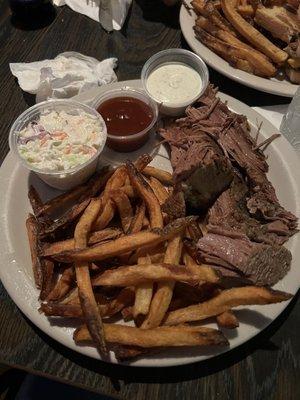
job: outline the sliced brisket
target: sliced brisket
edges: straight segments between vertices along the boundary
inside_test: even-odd
[[[208,223],[207,230],[210,231],[213,227],[217,226],[228,230],[229,229],[246,234],[250,240],[257,242],[262,242],[268,244],[273,244],[282,245],[293,233],[284,222],[279,220],[267,223],[263,223],[250,215],[247,205],[247,197],[249,193],[249,190],[247,185],[239,173],[235,171],[235,176],[229,188],[221,194],[217,200],[210,209],[208,215]]]
[[[291,260],[291,253],[285,247],[281,246],[261,244],[252,242],[244,235],[238,235],[235,231],[233,234],[229,231],[225,232],[223,230],[222,235],[215,233],[209,233],[204,236],[198,242],[199,256],[202,261],[208,264],[215,265],[217,270],[223,274],[225,269],[233,272],[257,285],[268,285],[272,286],[285,276],[290,268]]]

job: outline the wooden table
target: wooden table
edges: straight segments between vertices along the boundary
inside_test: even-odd
[[[288,400],[300,398],[300,342],[299,337],[300,315],[300,302],[295,298],[287,309],[271,326],[245,345],[207,362],[180,367],[160,369],[140,368],[132,368],[110,365],[78,355],[52,340],[36,328],[21,313],[10,299],[4,288],[0,284],[0,363],[6,364],[68,383],[123,399],[199,399]],[[7,5],[2,1],[0,5],[0,52],[1,56],[0,127],[0,156],[2,161],[8,151],[7,138],[9,127],[15,118],[30,105],[34,103],[33,96],[23,93],[10,73],[8,66],[9,62],[31,61],[55,57],[59,52],[75,50],[100,59],[112,56],[118,57],[119,61],[118,76],[120,80],[138,78],[143,64],[151,55],[160,50],[173,47],[187,47],[181,35],[178,23],[178,9],[165,9],[158,0],[135,0],[133,4],[129,17],[122,32],[105,33],[97,23],[83,16],[76,14],[66,7],[57,9],[55,19],[49,26],[34,30],[21,30],[13,26]],[[223,91],[236,97],[250,105],[268,105],[288,102],[288,100],[255,91],[235,83],[211,70],[211,81],[220,86]]]

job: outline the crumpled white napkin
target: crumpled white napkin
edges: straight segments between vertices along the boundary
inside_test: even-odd
[[[73,10],[82,14],[86,15],[96,21],[101,23],[104,29],[108,31],[117,30],[121,29],[126,18],[129,8],[131,4],[132,0],[53,0],[53,5],[60,6],[67,5]]]
[[[92,88],[117,81],[117,78],[114,69],[117,65],[117,58],[112,58],[106,59],[100,62],[97,59],[74,52],[67,52],[62,53],[52,60],[46,60],[29,63],[9,63],[11,72],[18,80],[19,85],[23,90],[32,94],[36,94],[36,103],[51,98],[69,98]]]

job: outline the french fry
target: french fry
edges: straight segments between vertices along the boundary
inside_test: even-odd
[[[205,282],[214,283],[218,283],[220,280],[217,274],[214,269],[206,265],[198,265],[189,254],[185,252],[183,257],[184,263],[186,267],[192,274],[196,274],[201,277],[201,279]]]
[[[134,166],[129,160],[126,164],[127,170],[131,184],[135,189],[139,195],[144,201],[146,205],[149,215],[151,228],[163,228],[163,220],[161,211],[159,203],[156,197],[151,188],[145,180],[141,174]]]
[[[249,48],[237,39],[233,40],[233,39],[228,32],[218,30],[216,35],[222,37],[223,39],[215,37],[203,30],[200,26],[196,26],[195,29],[196,37],[202,42],[235,67],[238,63],[239,68],[245,66],[244,70],[263,77],[271,77],[275,75],[276,69],[270,61],[261,53],[251,48]],[[242,59],[245,63],[240,63]]]
[[[122,226],[124,233],[127,233],[130,229],[131,223],[133,219],[133,212],[131,204],[127,195],[120,190],[114,190],[110,192],[110,194],[111,198],[116,205],[117,208],[120,216]]]
[[[116,314],[122,310],[125,307],[132,305],[134,300],[134,292],[135,292],[133,287],[124,287],[120,292],[115,299],[111,300],[109,303],[102,306],[102,312],[104,317],[110,317]]]
[[[133,308],[132,306],[128,306],[128,307],[122,309],[121,313],[122,317],[125,322],[129,321],[133,319]]]
[[[65,304],[53,302],[47,302],[49,303],[45,303],[41,304],[41,306],[39,310],[45,314],[47,316],[63,317],[72,318],[83,318],[83,316],[82,309],[79,303],[77,304]]]
[[[125,307],[129,306],[133,302],[134,296],[134,292],[133,288],[123,288],[116,298],[104,304],[98,304],[98,308],[102,318],[106,318],[111,317],[121,311]],[[41,304],[41,310],[45,315],[50,316],[55,316],[66,317],[83,318],[82,308],[79,303],[67,304],[54,302],[50,302]]]
[[[134,163],[135,168],[139,171],[144,171],[145,169],[152,160],[152,157],[148,154],[144,154],[140,156],[139,156],[137,160]]]
[[[238,327],[239,326],[239,322],[237,318],[234,313],[230,310],[228,310],[217,316],[216,318],[218,326],[221,327],[229,329],[233,329]]]
[[[72,238],[67,240],[51,243],[47,243],[43,244],[43,246],[41,250],[40,255],[46,257],[53,256],[61,252],[70,250],[74,249],[74,239]],[[89,245],[95,244],[107,240],[114,239],[122,235],[122,230],[118,228],[107,228],[102,230],[93,232],[90,236],[88,240]]]
[[[160,264],[140,264],[129,266],[122,266],[115,269],[107,270],[100,275],[94,278],[92,281],[93,286],[113,286],[117,287],[132,286],[137,286],[145,282],[151,282],[156,281],[165,283],[160,286],[164,287],[166,286],[165,282],[170,281],[174,282],[179,281],[188,283],[192,285],[198,284],[202,282],[197,274],[192,274],[183,266],[168,263],[162,263]],[[165,301],[165,289],[160,297]],[[154,313],[158,314],[157,309]],[[162,308],[162,303],[159,304]],[[168,287],[173,285],[169,284]]]
[[[150,224],[149,219],[145,216],[144,215],[143,223],[142,227],[145,229],[149,229],[150,228]]]
[[[142,230],[144,218],[145,216],[146,207],[144,201],[141,202],[141,203],[136,206],[136,210],[135,215],[132,220],[131,224],[130,229],[129,228],[130,233],[136,233]]]
[[[146,330],[124,325],[112,324],[104,324],[104,331],[107,342],[121,344],[121,345],[138,346],[143,348],[162,347],[200,346],[207,345],[228,345],[228,341],[221,332],[213,329],[201,327],[189,327],[185,326],[175,327],[159,327],[155,329]],[[90,342],[91,338],[88,329],[84,326],[74,331],[74,339],[76,343]]]
[[[40,211],[42,208],[43,207],[43,203],[38,193],[35,188],[31,185],[28,192],[28,197],[30,201],[33,212],[36,217],[39,216]]]
[[[134,191],[133,187],[129,184],[130,185],[125,185],[121,188],[122,192],[130,198],[134,198],[136,197],[136,193]]]
[[[255,28],[244,19],[236,10],[233,4],[233,0],[221,0],[222,9],[226,17],[239,33],[259,50],[261,51],[277,64],[281,64],[285,62],[288,58],[288,54],[284,51],[277,47]]]
[[[105,204],[104,199],[102,199],[102,203],[104,204],[102,211],[99,215],[93,226],[93,230],[102,230],[106,228],[113,218],[115,213],[115,206],[112,200],[110,199],[109,198]]]
[[[255,13],[255,11],[252,5],[248,4],[244,4],[246,5],[241,5],[237,6],[237,10],[239,14],[243,17],[254,17]]]
[[[159,180],[153,177],[150,177],[149,181],[148,179],[149,184],[152,189],[158,200],[160,205],[163,205],[169,196],[169,193]]]
[[[173,185],[173,181],[172,174],[166,171],[150,166],[146,166],[142,171],[144,175],[148,176],[149,177],[153,177],[157,179],[162,183],[168,185]]]
[[[148,314],[142,325],[142,329],[150,329],[159,326],[165,315],[167,311],[171,301],[173,293],[174,285],[174,278],[170,281],[164,282],[163,283],[159,282],[157,286],[157,289],[153,297],[150,305],[150,309]],[[169,263],[179,264],[181,256],[182,243],[180,234],[171,239],[168,244],[165,255],[164,260],[165,263]],[[179,267],[179,272],[186,274],[185,268]],[[187,283],[189,281],[183,280]]]
[[[153,354],[161,351],[161,349],[159,348],[152,348],[148,349],[135,346],[125,346],[119,345],[113,344],[115,345],[111,345],[113,351],[114,351],[116,359],[120,361],[125,361],[130,360],[136,357],[144,355]]]
[[[50,260],[46,259],[42,259],[44,260],[41,260],[41,264],[43,271],[43,277],[41,290],[40,295],[40,300],[42,301],[46,299],[48,295],[51,291],[53,287],[54,281],[53,277],[54,273],[54,262]]]
[[[79,250],[68,251],[59,254],[54,258],[60,261],[64,262],[79,261],[98,261],[117,256],[123,253],[138,249],[139,247],[148,246],[152,246],[166,241],[183,231],[189,223],[193,221],[196,217],[190,216],[191,217],[180,218],[172,222],[162,229],[154,229],[150,231],[143,231],[133,234],[123,236],[115,240],[104,243],[95,245],[92,247]]]
[[[81,202],[85,199],[84,197],[88,198],[94,197],[105,185],[113,172],[109,167],[104,167],[97,173],[86,183],[78,186],[52,199],[45,203],[40,207],[38,215],[45,214],[50,214],[62,209],[65,205],[76,201]]]
[[[90,201],[90,197],[81,202],[76,204],[72,207],[65,213],[59,218],[50,225],[44,228],[40,235],[43,238],[49,235],[55,234],[57,231],[65,228],[72,222],[78,218],[83,212],[88,205]]]
[[[164,322],[167,325],[175,325],[187,322],[198,321],[206,319],[210,317],[218,315],[233,308],[244,305],[260,305],[276,303],[289,300],[292,296],[291,294],[262,287],[250,286],[227,289],[223,291],[215,297],[205,302],[177,310],[169,313]]]
[[[145,315],[147,314],[149,310],[153,292],[153,283],[151,282],[145,282],[136,288],[135,295],[135,300],[133,310],[133,314],[134,318],[136,318],[140,315]],[[147,257],[141,257],[137,260],[139,265],[147,264],[151,264],[151,259],[149,255],[145,256]]]
[[[78,288],[78,292],[81,306],[88,328],[88,330],[99,352],[105,355],[107,354],[107,350],[103,328],[102,320],[100,315],[91,284],[88,262],[79,261],[75,263],[75,269]],[[89,205],[80,219],[75,229],[74,236],[75,244],[75,248],[87,247],[88,238],[92,225],[98,214],[101,207],[101,200],[99,199],[92,199]]]
[[[98,217],[94,225],[94,229],[99,229],[97,230],[103,229],[107,226],[114,216],[115,208],[114,204],[110,198],[110,191],[119,189],[119,188],[123,187],[128,177],[127,172],[125,166],[120,166],[114,173],[111,177],[107,183],[104,193],[103,197],[103,201],[104,207],[102,213]],[[145,154],[140,156],[135,163],[137,170],[143,169],[143,168],[153,159],[149,156]]]
[[[102,209],[93,225],[93,230],[100,230],[106,228],[109,223],[113,218],[115,213],[115,206],[114,202],[110,199],[110,191],[121,187],[124,185],[127,175],[126,170],[124,166],[119,166],[115,171],[110,178],[106,184],[102,198]]]
[[[26,225],[29,244],[30,248],[31,256],[33,271],[34,279],[36,287],[40,289],[42,287],[43,279],[43,273],[41,264],[40,260],[38,256],[39,251],[38,228],[37,219],[30,213],[26,221]]]
[[[73,265],[72,265],[65,268],[60,278],[52,290],[48,295],[47,298],[46,296],[47,301],[56,301],[61,299],[69,292],[72,287],[73,283],[74,285],[74,280],[75,274]]]

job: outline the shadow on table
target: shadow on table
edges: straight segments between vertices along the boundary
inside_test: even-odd
[[[299,296],[299,290],[289,305],[272,323],[261,332],[250,340],[234,349],[225,352],[208,360],[181,366],[157,368],[149,367],[129,367],[125,365],[119,365],[109,364],[89,358],[66,348],[50,338],[39,330],[29,321],[33,328],[42,338],[46,342],[57,351],[67,358],[81,367],[111,378],[115,386],[117,385],[116,381],[121,380],[128,382],[163,383],[186,381],[213,374],[221,370],[228,368],[234,364],[239,362],[257,349],[261,349],[277,351],[278,347],[272,343],[270,339],[287,318],[296,303]],[[263,326],[266,322],[265,318],[260,313],[250,310],[241,310],[237,312],[243,321],[253,324],[257,327]],[[230,334],[235,335],[232,331]]]

